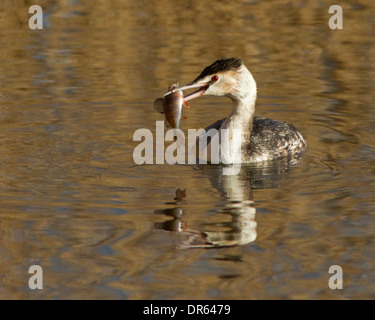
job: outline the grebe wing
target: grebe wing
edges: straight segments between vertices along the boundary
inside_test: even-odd
[[[253,122],[253,126],[250,139],[250,143],[248,143],[244,151],[246,152],[248,157],[258,161],[268,161],[273,159],[286,158],[284,157],[296,159],[301,158],[307,145],[301,133],[292,125],[279,120],[275,120],[259,116],[254,116]]]

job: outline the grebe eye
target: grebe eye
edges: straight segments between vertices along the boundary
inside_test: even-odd
[[[217,75],[213,75],[211,78],[212,83],[213,82],[216,82],[219,78]]]

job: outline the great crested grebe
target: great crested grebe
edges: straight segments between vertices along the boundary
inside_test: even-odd
[[[240,129],[242,134],[241,144],[231,149],[231,152],[221,155],[226,157],[225,163],[251,163],[266,162],[276,160],[287,160],[293,163],[301,159],[307,146],[305,139],[299,131],[292,125],[278,120],[274,120],[255,115],[255,107],[257,88],[254,78],[241,59],[235,58],[222,58],[205,68],[195,80],[183,86],[178,87],[178,90],[185,90],[195,88],[199,88],[198,90],[184,97],[185,101],[193,99],[203,95],[218,96],[225,96],[230,98],[233,102],[233,109],[229,116],[214,123],[207,127],[206,131],[213,128],[217,130],[226,129],[231,133],[235,129]],[[241,150],[237,153],[235,150]]]

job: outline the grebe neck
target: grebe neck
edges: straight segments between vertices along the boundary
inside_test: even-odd
[[[242,132],[242,144],[250,141],[250,137],[252,129],[253,122],[253,118],[255,113],[255,107],[257,91],[256,83],[253,77],[248,69],[244,66],[242,66],[238,73],[238,85],[233,93],[229,96],[233,102],[233,107],[232,111],[224,122],[221,128],[226,129],[240,129]]]

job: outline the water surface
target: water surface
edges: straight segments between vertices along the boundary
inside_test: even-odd
[[[217,1],[208,9],[205,2],[192,0],[179,5],[169,0],[151,1],[38,1],[44,10],[44,30],[28,29],[28,1],[3,1],[0,17],[0,299],[19,299],[373,299],[375,295],[375,168],[375,68],[374,7],[371,0],[354,4],[343,0],[344,30],[330,30],[328,24],[330,3],[323,1]],[[224,176],[220,165],[136,165],[133,160],[133,133],[141,127],[155,131],[155,121],[164,119],[152,109],[152,100],[162,95],[170,84],[179,81],[183,84],[194,79],[204,67],[222,56],[240,56],[252,72],[258,84],[257,113],[294,124],[306,137],[309,147],[303,163],[293,167],[277,165],[266,168],[243,166],[236,176]],[[201,98],[191,102],[191,109],[183,109],[182,129],[203,127],[229,114],[231,106],[227,98]],[[34,264],[43,266],[44,290],[30,290],[28,268]],[[331,290],[328,286],[330,265],[340,265],[344,272],[344,290]]]

